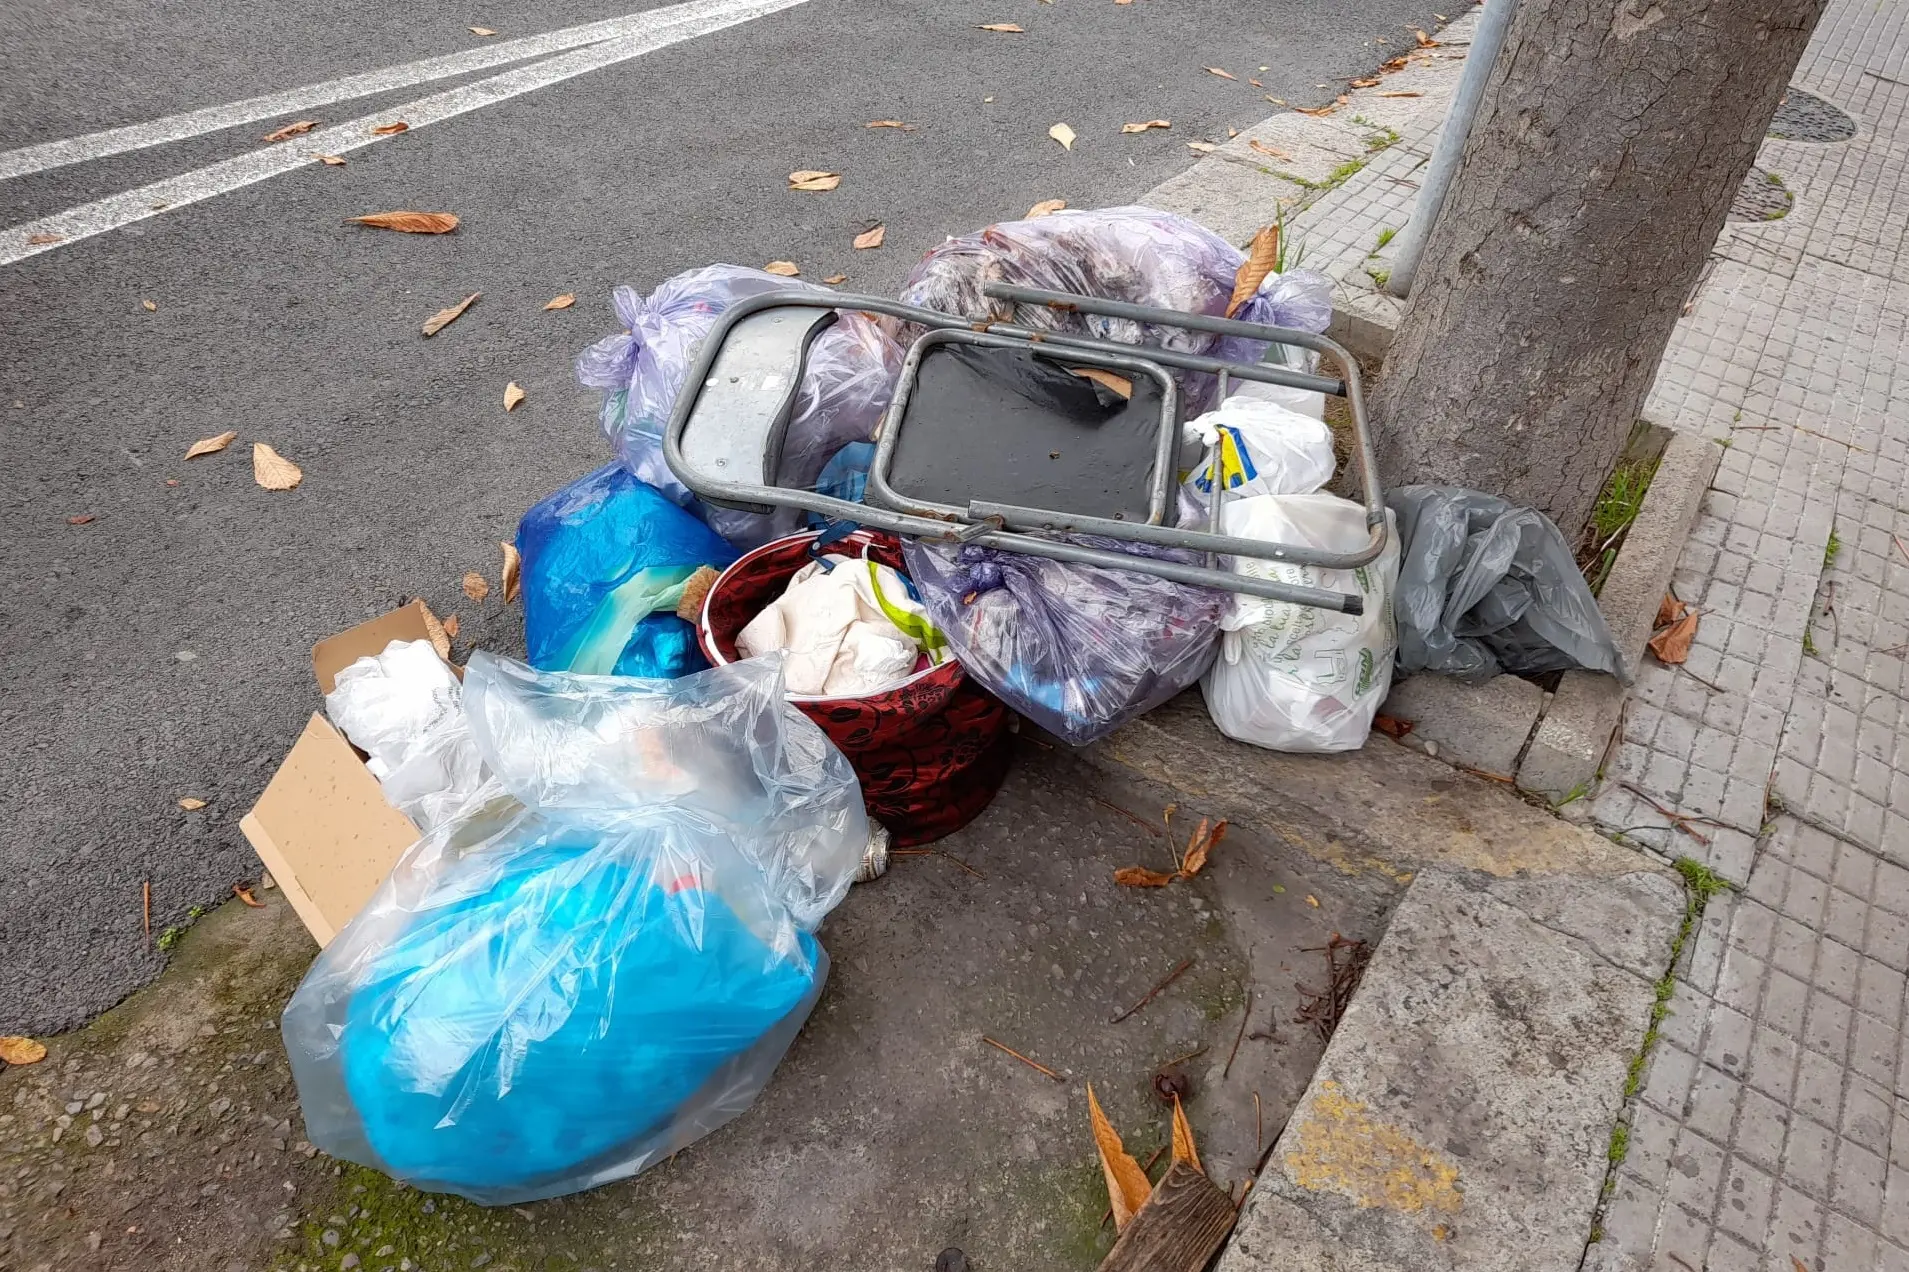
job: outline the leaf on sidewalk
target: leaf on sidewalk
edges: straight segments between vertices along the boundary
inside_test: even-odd
[[[1700,611],[1685,608],[1679,601],[1679,608],[1683,610],[1674,621],[1654,633],[1647,643],[1648,648],[1665,665],[1680,665],[1687,661],[1691,646],[1699,626]]]
[[[1114,873],[1114,881],[1118,886],[1149,888],[1165,887],[1172,882],[1177,876],[1173,874],[1163,873],[1137,866],[1118,868]]]
[[[1178,1163],[1183,1162],[1195,1170],[1205,1173],[1197,1155],[1193,1134],[1184,1112],[1179,1096],[1174,1095],[1174,1107],[1172,1123],[1172,1161]]]
[[[233,888],[234,895],[249,908],[263,908],[263,903],[257,901],[250,891],[241,884],[234,883]]]
[[[1300,107],[1294,109],[1298,112],[1316,117],[1324,117],[1333,114],[1337,108],[1335,104],[1322,107],[1314,108]]]
[[[183,457],[188,460],[222,451],[238,436],[237,430],[229,430],[220,434],[200,439],[191,445]]]
[[[1349,86],[1355,88],[1375,87],[1382,81],[1378,78],[1373,78],[1353,79],[1349,81]]]
[[[841,179],[840,174],[821,170],[798,170],[788,174],[789,189],[813,192],[825,192],[834,190],[839,186]]]
[[[978,29],[1001,33],[1025,33],[1025,29],[1017,24],[1009,22],[981,24]]]
[[[1125,1228],[1133,1216],[1146,1202],[1152,1191],[1152,1185],[1135,1159],[1126,1152],[1121,1138],[1103,1112],[1091,1083],[1087,1087],[1091,1129],[1106,1183],[1117,1232]]]
[[[313,156],[326,166],[347,166],[347,161],[344,157],[330,154],[314,153]]]
[[[319,121],[313,120],[300,120],[263,135],[262,140],[268,143],[277,143],[308,132],[317,126]]]
[[[525,400],[527,394],[515,381],[507,382],[503,395],[503,405],[506,412],[512,411]]]
[[[851,243],[855,250],[870,250],[880,248],[883,244],[885,236],[885,226],[878,224],[869,230],[855,237]]]
[[[1195,141],[1187,143],[1189,149],[1201,154],[1208,154],[1218,149],[1218,144],[1206,141]]]
[[[1206,865],[1211,851],[1224,837],[1229,824],[1223,818],[1208,829],[1204,820],[1187,847],[1179,874],[1183,878],[1193,878]]]
[[[764,272],[774,275],[789,277],[797,277],[800,273],[799,267],[793,261],[781,260],[770,262],[763,267]]]
[[[500,575],[504,603],[516,602],[520,593],[521,557],[514,543],[507,541],[499,541],[502,552],[502,565]]]
[[[575,304],[575,295],[567,293],[556,296],[545,304],[542,308],[547,311],[567,309]]]
[[[1379,97],[1386,98],[1418,98],[1423,96],[1422,92],[1418,91],[1385,91],[1378,94]]]
[[[1277,159],[1290,161],[1293,157],[1286,152],[1270,146],[1253,137],[1248,143],[1250,149]]]
[[[182,797],[177,800],[177,806],[186,811],[195,811],[207,807],[207,800],[195,797]]]
[[[350,220],[369,227],[416,234],[442,234],[454,231],[460,223],[459,216],[450,213],[398,210],[359,216]]]
[[[1171,122],[1163,119],[1156,119],[1142,122],[1132,122],[1123,124],[1121,130],[1123,134],[1136,134],[1143,133],[1152,129],[1171,129]]]
[[[410,126],[407,122],[401,120],[377,126],[371,129],[372,134],[382,136],[399,134],[408,131]]]
[[[431,337],[462,315],[482,294],[472,293],[453,306],[440,310],[422,324],[421,330],[424,337]]]
[[[1279,256],[1280,224],[1262,226],[1255,234],[1249,245],[1246,259],[1237,270],[1233,289],[1225,314],[1231,319],[1249,298],[1256,293],[1266,278],[1275,271]]]
[[[64,241],[65,235],[51,233],[37,233],[28,236],[26,241],[28,245],[34,246],[47,245]]]
[[[474,571],[469,571],[461,579],[461,588],[465,595],[474,602],[482,602],[490,593],[490,584],[482,575]]]
[[[1401,739],[1411,733],[1416,726],[1414,721],[1398,719],[1385,714],[1379,714],[1374,717],[1373,728],[1391,738]]]
[[[1076,137],[1075,131],[1065,122],[1053,124],[1048,131],[1048,136],[1063,146],[1064,149],[1071,151]]]
[[[1431,48],[1440,46],[1440,42],[1434,39],[1421,29],[1414,29],[1413,33],[1419,48]]]
[[[1654,630],[1663,628],[1674,623],[1688,611],[1688,606],[1667,591],[1660,601],[1660,605],[1652,625]]]
[[[1049,199],[1038,202],[1028,209],[1024,219],[1037,219],[1065,209],[1067,205],[1066,201],[1061,199]]]
[[[1209,66],[1203,68],[1207,73],[1229,80],[1235,80],[1238,78],[1231,73],[1221,68]]]
[[[253,447],[253,463],[255,480],[258,485],[268,490],[281,491],[293,489],[302,482],[302,471],[299,466],[281,456],[275,449],[265,443],[255,443]]]
[[[44,1044],[30,1038],[19,1036],[0,1037],[0,1060],[9,1065],[29,1065],[38,1063],[46,1058],[47,1050]]]

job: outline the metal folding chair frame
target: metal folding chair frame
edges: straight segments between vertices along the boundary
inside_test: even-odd
[[[1217,569],[1214,557],[1243,556],[1345,571],[1376,560],[1386,544],[1387,522],[1356,361],[1337,343],[1313,333],[1001,284],[988,284],[983,291],[992,298],[1307,348],[1334,359],[1342,374],[1336,379],[1265,363],[1243,363],[994,321],[979,322],[881,297],[796,291],[774,292],[743,299],[723,313],[701,346],[662,438],[666,464],[686,487],[708,502],[755,512],[790,507],[904,536],[982,546],[1062,561],[1151,574],[1178,582],[1354,614],[1363,612],[1362,597]],[[1167,367],[1321,392],[1348,401],[1354,436],[1353,457],[1366,513],[1369,541],[1357,551],[1340,552],[1155,524],[1170,506],[1177,438],[1164,428],[1148,497],[1160,510],[1145,523],[973,500],[964,508],[908,500],[889,484],[899,427],[925,347],[921,340],[911,347],[896,397],[882,418],[864,504],[772,484],[783,441],[800,389],[800,369],[809,345],[839,310],[885,315],[979,345],[1052,350],[1066,360],[1154,376]],[[1055,536],[1085,535],[1208,554],[1205,566],[1088,547]],[[728,338],[745,325],[766,340],[769,354]],[[787,324],[773,310],[823,310],[805,324]],[[1218,526],[1223,483],[1215,480],[1210,523]],[[715,472],[733,465],[736,470],[751,466],[758,481]],[[684,446],[692,421],[700,426],[690,448]]]

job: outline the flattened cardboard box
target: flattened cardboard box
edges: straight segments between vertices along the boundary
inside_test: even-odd
[[[412,822],[386,802],[379,782],[365,766],[364,758],[321,713],[315,713],[249,813],[241,821],[241,829],[300,918],[322,949],[364,906],[404,851],[420,836]],[[359,658],[380,653],[392,640],[433,640],[442,654],[442,628],[420,600],[317,643],[313,650],[313,669],[321,693],[331,693],[337,673]]]

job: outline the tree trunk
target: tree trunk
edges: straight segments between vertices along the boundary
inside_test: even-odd
[[[1475,487],[1545,511],[1571,539],[1580,532],[1638,417],[1671,333],[1822,9],[1823,0],[1520,0],[1444,206],[1426,246],[1377,396],[1381,470],[1389,484],[1427,482]]]

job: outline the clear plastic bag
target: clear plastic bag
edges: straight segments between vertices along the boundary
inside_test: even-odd
[[[478,652],[466,668],[465,720],[492,777],[458,814],[411,847],[365,909],[320,955],[286,1008],[282,1027],[312,1142],[332,1156],[373,1166],[406,1183],[491,1204],[519,1203],[581,1190],[639,1172],[748,1109],[820,995],[828,961],[813,932],[859,871],[869,832],[858,785],[846,759],[784,698],[778,660],[748,660],[672,681],[544,673]]]
[[[1244,257],[1239,250],[1191,219],[1145,207],[1129,206],[1095,210],[1063,211],[1030,220],[1004,222],[949,240],[930,250],[909,276],[901,295],[905,301],[975,320],[1011,321],[1027,328],[1086,334],[1119,342],[1251,362],[1263,359],[1267,345],[1183,328],[998,301],[982,294],[985,283],[1002,282],[1212,316],[1224,316]],[[1330,280],[1310,270],[1269,277],[1235,317],[1316,332],[1324,331],[1331,315]],[[1204,412],[1214,395],[1214,378],[1200,373],[1177,372],[1186,416]],[[891,321],[907,340],[915,330]]]
[[[1225,618],[1220,656],[1201,684],[1213,722],[1229,737],[1280,751],[1317,753],[1359,749],[1390,688],[1397,644],[1392,598],[1398,579],[1400,551],[1396,532],[1374,563],[1351,570],[1333,570],[1249,557],[1227,558],[1227,568],[1249,576],[1363,595],[1365,612],[1358,616],[1233,593]],[[1326,493],[1252,497],[1224,504],[1222,517],[1227,535],[1300,544],[1337,552],[1355,551],[1367,544],[1368,534],[1363,506]]]
[[[799,529],[801,513],[787,508],[765,516],[705,506],[673,476],[664,460],[660,441],[699,345],[723,312],[739,300],[769,292],[821,289],[755,269],[717,264],[675,275],[644,298],[628,286],[616,287],[612,301],[624,329],[588,347],[575,360],[580,383],[605,390],[600,425],[631,472],[682,506],[695,508],[715,530],[741,548],[756,546]],[[872,319],[853,312],[843,314],[812,343],[775,481],[794,489],[812,489],[830,459],[847,444],[871,440],[899,375],[903,351]]]
[[[943,632],[966,674],[1027,718],[1069,743],[1084,746],[1194,684],[1214,659],[1227,593],[1183,585],[1139,572],[1055,561],[1024,554],[911,540],[904,543],[905,562],[934,623]],[[1195,554],[1128,544],[1089,535],[1070,540],[1085,546],[1191,563]]]
[[[1562,533],[1544,514],[1477,491],[1453,487],[1407,486],[1386,491],[1386,503],[1398,519],[1403,554],[1397,598],[1400,672],[1434,671],[1477,683],[1503,672],[1526,676],[1573,668],[1607,672],[1629,683],[1612,635]]]

